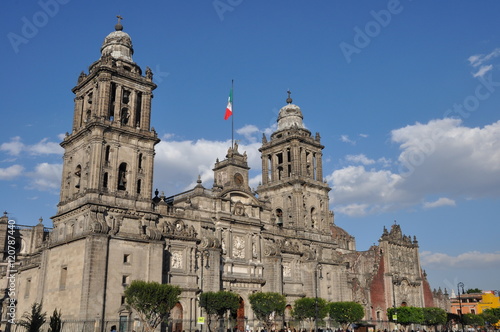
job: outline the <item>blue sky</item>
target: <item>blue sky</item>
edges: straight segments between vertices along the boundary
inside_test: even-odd
[[[123,16],[124,31],[132,36],[135,63],[152,68],[157,88],[154,95],[152,124],[162,139],[156,150],[154,187],[170,195],[193,187],[199,174],[207,188],[213,186],[212,169],[216,158],[223,159],[231,138],[231,122],[222,120],[232,78],[235,82],[234,101],[235,138],[248,153],[253,187],[260,181],[260,158],[257,150],[263,133],[274,131],[278,112],[285,103],[287,89],[291,90],[294,103],[301,107],[305,124],[313,133],[320,132],[324,146],[324,176],[332,188],[331,205],[337,224],[356,237],[358,250],[367,250],[396,219],[405,234],[418,237],[422,265],[433,288],[455,288],[460,280],[468,288],[499,289],[500,262],[499,227],[500,165],[500,28],[497,23],[500,3],[492,1],[281,1],[242,0],[190,1],[92,1],[62,0],[10,1],[0,3],[0,41],[3,69],[0,77],[2,126],[0,133],[0,207],[20,224],[33,225],[42,217],[46,226],[51,227],[50,217],[56,213],[62,160],[61,137],[72,128],[73,92],[79,73],[99,58],[103,38],[114,29],[117,14]]]

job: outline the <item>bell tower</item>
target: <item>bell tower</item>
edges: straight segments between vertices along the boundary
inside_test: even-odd
[[[260,197],[269,199],[276,219],[276,224],[280,227],[304,231],[311,233],[325,233],[330,232],[330,227],[333,223],[333,215],[329,209],[329,201],[328,192],[331,190],[323,180],[322,167],[322,151],[324,147],[320,142],[320,136],[318,132],[313,138],[311,132],[303,125],[303,115],[300,108],[293,104],[288,90],[287,104],[280,110],[277,121],[278,128],[270,137],[269,142],[264,134],[262,141],[262,145],[260,149],[262,161],[262,182],[257,191]]]
[[[88,74],[81,72],[77,84],[72,90],[75,95],[72,131],[67,134],[61,145],[64,149],[63,166],[60,200],[55,222],[67,212],[86,205],[116,206],[139,211],[151,210],[151,198],[153,175],[154,147],[159,141],[156,132],[150,126],[152,92],[156,87],[152,80],[153,74],[147,66],[144,76],[140,67],[132,60],[133,48],[130,36],[125,32],[118,16],[118,21],[113,32],[106,37],[102,45],[100,58],[90,66]]]

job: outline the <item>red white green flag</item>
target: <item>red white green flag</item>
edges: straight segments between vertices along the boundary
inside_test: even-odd
[[[225,120],[229,119],[233,112],[232,113],[233,96],[233,92],[232,88],[231,88],[228,99],[228,103],[226,109],[224,119]]]

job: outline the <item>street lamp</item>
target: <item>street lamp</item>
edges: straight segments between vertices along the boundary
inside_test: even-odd
[[[464,289],[464,283],[460,282],[457,284],[458,292],[459,308],[460,312],[459,319],[460,317],[460,322],[462,325],[462,332],[465,332],[463,320],[462,306],[461,302],[460,291],[460,287],[462,290],[462,294],[465,294]]]
[[[204,280],[203,275],[204,268],[203,270],[204,261],[205,259],[205,268],[207,269],[210,267],[209,262],[209,258],[210,254],[208,250],[206,249],[202,251],[197,251],[195,257],[195,270],[197,271],[199,268],[198,263],[198,259],[202,260],[201,261],[200,282],[199,288],[200,286],[200,296],[202,292],[203,294],[203,284]],[[203,315],[201,306],[200,308],[200,316],[202,316]],[[203,332],[203,325],[202,324],[199,331]]]
[[[316,268],[315,271],[315,332],[318,332],[318,292],[319,280],[323,279],[322,274],[322,265],[318,263]]]

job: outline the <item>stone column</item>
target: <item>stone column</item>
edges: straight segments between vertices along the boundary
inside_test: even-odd
[[[132,127],[135,127],[136,119],[135,120],[136,114],[136,110],[137,106],[136,102],[137,98],[137,92],[136,90],[132,90],[130,93],[129,112],[130,116],[128,125]]]
[[[322,161],[322,154],[323,153],[319,152],[316,154],[317,170],[317,180],[323,182],[323,178]]]
[[[83,96],[78,96],[74,98],[74,115],[73,126],[72,128],[73,132],[82,127],[84,123],[83,122],[84,118],[83,103]]]
[[[269,181],[268,162],[268,155],[264,155],[264,153],[261,157],[262,165],[262,184],[264,185],[268,183]]]
[[[114,112],[114,121],[120,123],[121,119],[121,106],[122,90],[122,86],[117,84],[116,85],[115,99]]]
[[[147,91],[147,93],[143,93],[142,100],[142,107],[141,116],[140,127],[141,129],[149,131],[150,129],[150,118],[152,93]]]
[[[110,99],[111,85],[110,77],[104,73],[99,79],[98,92],[98,96],[97,107],[95,108],[95,112],[97,116],[103,117],[107,119],[109,115],[109,111],[111,106],[110,103],[111,103]]]

